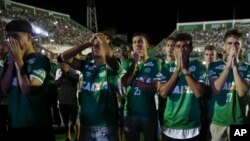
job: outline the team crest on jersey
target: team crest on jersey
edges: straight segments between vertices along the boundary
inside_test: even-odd
[[[144,66],[150,66],[150,67],[154,66],[154,63],[151,61],[146,63],[145,62]]]
[[[215,69],[218,70],[223,70],[225,67],[225,65],[218,65],[220,66],[216,66]]]
[[[151,72],[151,68],[147,67],[144,69],[145,74],[146,73],[150,73]]]
[[[99,77],[105,77],[106,75],[106,71],[103,71],[99,73]]]
[[[170,67],[170,72],[174,72],[176,68],[174,67]]]
[[[196,70],[196,66],[190,66],[189,68],[189,72],[194,72]]]

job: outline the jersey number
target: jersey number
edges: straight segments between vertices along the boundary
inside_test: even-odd
[[[135,87],[135,90],[134,95],[141,95],[141,90],[137,87]]]
[[[232,96],[234,94],[230,93],[227,93],[227,98],[226,102],[231,102]]]

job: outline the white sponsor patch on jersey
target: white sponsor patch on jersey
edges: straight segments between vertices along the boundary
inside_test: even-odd
[[[146,63],[145,62],[144,66],[149,66],[153,67],[154,65],[155,64],[151,61]]]
[[[46,71],[43,69],[39,69],[37,70],[33,70],[33,74],[35,74],[41,76],[43,78],[47,77],[46,76]]]
[[[223,70],[225,67],[225,65],[218,65],[220,66],[216,66],[215,69],[218,70]]]
[[[175,94],[184,94],[193,93],[193,92],[190,87],[186,86],[176,86],[173,92]]]
[[[106,81],[102,83],[92,83],[83,81],[83,85],[82,89],[85,90],[95,92],[95,91],[106,90],[108,89],[108,85],[107,81]]]

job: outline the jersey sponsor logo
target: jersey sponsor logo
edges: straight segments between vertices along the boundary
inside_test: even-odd
[[[196,70],[196,66],[190,66],[189,68],[189,72],[194,72]]]
[[[94,68],[94,65],[85,65],[85,69],[86,68],[90,70],[94,70],[95,66]]]
[[[225,67],[225,65],[218,65],[220,66],[216,66],[215,69],[218,70],[223,70]]]
[[[246,71],[247,69],[247,68],[243,66],[239,66],[238,69],[240,71]]]
[[[92,73],[88,71],[87,71],[85,76],[87,77],[91,77],[92,75]]]
[[[145,63],[144,65],[145,67],[148,66],[153,67],[154,65],[154,63],[150,61],[150,62]]]
[[[233,82],[229,83],[225,83],[223,89],[224,90],[235,90],[235,83]]]
[[[139,82],[152,83],[152,78],[144,77],[137,77],[136,80],[141,81]]]
[[[84,81],[83,80],[83,85],[82,89],[85,90],[95,92],[95,91],[106,90],[108,89],[108,85],[107,81],[106,81],[102,83],[92,83]]]
[[[208,74],[209,78],[210,77],[216,74],[217,73],[212,70],[210,70]]]
[[[39,69],[37,70],[33,70],[33,73],[38,75],[42,77],[43,78],[47,77],[46,76],[46,71],[43,69]]]
[[[186,86],[176,86],[173,92],[175,94],[184,94],[193,93],[193,92],[190,87],[189,87],[185,85]]]

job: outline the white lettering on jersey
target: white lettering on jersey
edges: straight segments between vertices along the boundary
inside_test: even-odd
[[[224,90],[235,90],[235,86],[234,82],[230,83],[225,83],[223,89]]]
[[[33,70],[33,73],[38,75],[42,77],[43,78],[47,77],[46,76],[46,71],[43,69],[39,69],[37,70]]]
[[[144,66],[152,66],[150,67],[154,66],[154,63],[150,61],[150,62],[145,63]]]
[[[83,85],[82,89],[85,90],[92,91],[93,92],[103,90],[107,90],[108,89],[108,85],[107,81],[106,81],[102,83],[92,83],[83,81]]]
[[[173,92],[173,93],[178,94],[184,94],[193,93],[193,92],[190,87],[186,86],[176,86]]]
[[[239,66],[238,69],[240,71],[246,71],[247,69],[247,68],[243,66]]]
[[[215,69],[219,70],[223,70],[225,67],[225,65],[218,65],[220,66],[216,66]]]

